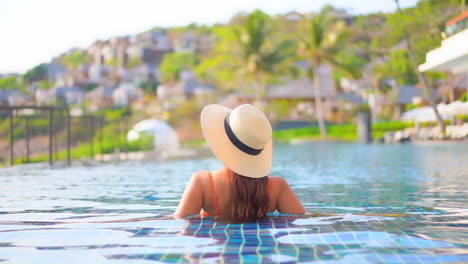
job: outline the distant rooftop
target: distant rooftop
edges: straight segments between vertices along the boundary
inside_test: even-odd
[[[425,98],[425,96],[422,88],[414,86],[415,85],[404,85],[400,87],[398,94],[397,103],[400,104],[409,104],[413,102],[413,98],[416,97]],[[437,92],[433,90],[433,98],[437,98],[438,97]]]

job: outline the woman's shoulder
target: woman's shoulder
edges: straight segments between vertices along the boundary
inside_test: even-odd
[[[200,170],[202,171],[197,171],[192,174],[192,176],[191,176],[193,181],[197,181],[198,182],[203,183],[208,181],[211,174],[211,173],[212,172],[208,171]]]
[[[276,204],[276,208],[280,213],[293,214],[304,214],[305,210],[292,189],[284,178],[276,176],[269,177],[272,179],[272,199]]]
[[[285,188],[286,190],[289,186],[286,180],[283,178],[279,176],[269,176],[271,183],[271,191],[274,196],[276,196],[282,193]]]
[[[197,171],[192,174],[192,177],[206,177],[210,175],[211,173],[211,171],[201,170],[199,171]]]
[[[272,183],[276,185],[281,186],[287,185],[287,183],[285,179],[279,176],[269,176],[270,180],[271,178]]]

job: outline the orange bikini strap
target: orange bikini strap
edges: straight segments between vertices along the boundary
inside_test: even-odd
[[[268,195],[270,196],[271,195],[272,185],[272,181],[270,177],[268,177],[269,186],[268,189]]]
[[[220,215],[220,211],[218,202],[218,198],[216,193],[213,179],[212,174],[210,171],[210,180],[212,192],[213,194],[214,202],[216,210],[216,216],[218,216]]]

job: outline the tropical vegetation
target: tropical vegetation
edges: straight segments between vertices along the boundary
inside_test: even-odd
[[[265,96],[269,87],[274,84],[281,84],[292,78],[307,77],[314,83],[315,104],[316,126],[294,131],[274,132],[277,139],[297,137],[354,139],[356,127],[351,124],[326,124],[323,112],[319,70],[325,66],[332,70],[332,75],[337,88],[342,77],[356,78],[363,73],[372,75],[374,85],[365,93],[384,95],[396,100],[392,86],[421,83],[425,86],[430,86],[439,81],[447,79],[447,74],[439,72],[419,73],[415,65],[424,61],[426,53],[440,45],[446,21],[461,12],[466,5],[466,1],[454,0],[420,0],[416,6],[389,13],[376,13],[352,16],[330,5],[324,6],[317,14],[297,13],[295,19],[288,19],[288,15],[295,14],[270,15],[258,10],[233,16],[228,23],[209,26],[192,24],[185,27],[165,28],[155,28],[150,30],[164,33],[171,37],[176,37],[188,32],[213,40],[210,49],[204,52],[171,52],[164,55],[161,61],[155,62],[160,72],[160,79],[143,82],[139,84],[149,98],[154,97],[158,83],[179,82],[183,71],[193,71],[199,81],[212,84],[223,96],[233,92],[241,93],[257,100],[266,112],[274,112],[279,117],[287,116],[294,104],[279,100],[265,105]],[[37,82],[39,89],[48,89],[55,85],[48,79],[46,64],[40,64],[21,75],[10,75],[0,78],[0,90],[16,89],[28,93],[27,86]],[[173,110],[168,120],[171,125],[188,127],[199,131],[198,125],[186,125],[194,121],[200,107],[195,101],[188,101]],[[73,50],[54,59],[70,71],[74,71],[84,65],[91,62],[91,56],[82,50]],[[380,138],[385,131],[405,128],[408,124],[374,125],[374,137]],[[126,67],[130,69],[138,66],[141,61],[131,57]],[[383,120],[392,119],[392,111],[387,111],[377,118]],[[47,128],[45,122],[38,120],[39,130],[45,132]],[[83,84],[83,89],[87,91],[97,87],[93,84]],[[0,127],[7,128],[7,119],[0,122]],[[103,130],[112,135],[112,126]],[[116,61],[109,60],[106,64],[115,66]],[[21,131],[15,137],[23,138]],[[466,95],[459,98],[466,101]],[[104,147],[107,151],[112,147]],[[348,118],[347,123],[353,122]]]
[[[322,138],[326,140],[327,132],[325,125],[325,121],[322,108],[321,83],[319,71],[321,67],[328,66],[332,68],[339,68],[348,73],[355,73],[353,66],[340,61],[337,57],[338,53],[345,49],[347,41],[349,37],[346,30],[344,21],[341,21],[329,13],[330,8],[324,8],[318,15],[314,16],[310,19],[305,21],[305,29],[301,37],[299,50],[309,63],[310,67],[306,74],[313,80],[315,97],[315,110],[320,131]]]

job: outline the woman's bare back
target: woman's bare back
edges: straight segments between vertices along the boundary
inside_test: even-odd
[[[228,169],[222,169],[213,172],[207,171],[199,171],[193,174],[187,186],[175,215],[180,216],[185,216],[197,214],[201,211],[213,216],[217,215],[215,201],[215,194],[217,197],[220,215],[225,216],[232,216],[233,200],[231,189],[231,183],[228,176]],[[273,212],[277,210],[281,213],[292,214],[304,214],[305,210],[300,202],[285,180],[283,178],[275,176],[270,176],[271,186],[271,191],[269,194],[269,206],[268,212]],[[213,179],[214,193],[212,188],[210,176]]]

